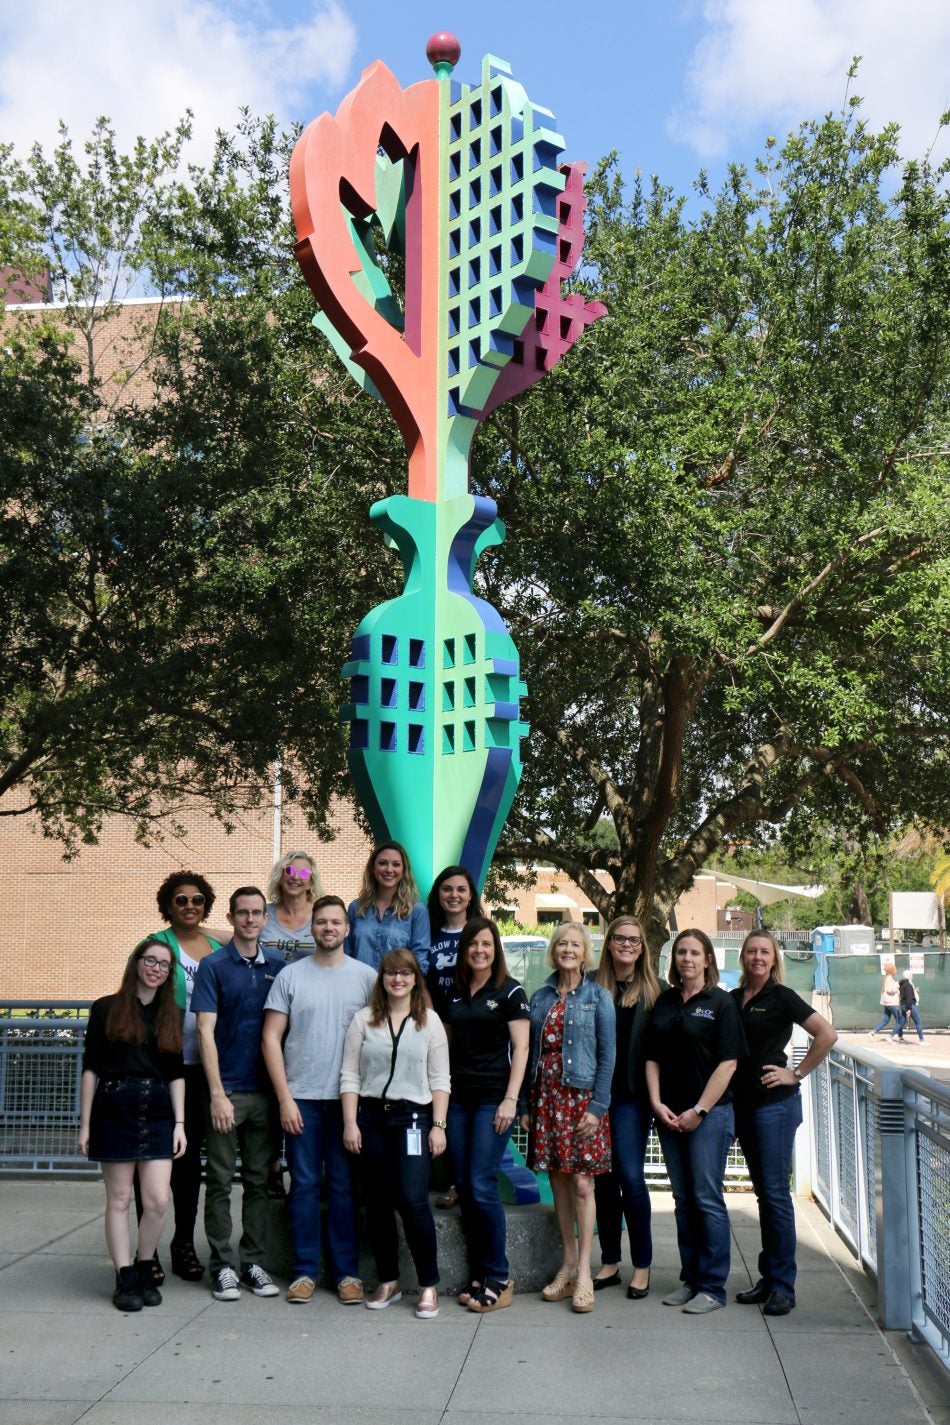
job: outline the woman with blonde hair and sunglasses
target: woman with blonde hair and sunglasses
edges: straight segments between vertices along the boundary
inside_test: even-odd
[[[670,987],[656,975],[641,923],[632,916],[615,918],[606,929],[600,962],[594,979],[610,996],[616,1016],[617,1050],[611,1086],[609,1114],[612,1144],[612,1171],[594,1178],[597,1228],[603,1264],[593,1282],[595,1292],[621,1283],[622,1225],[626,1221],[633,1273],[626,1292],[629,1300],[640,1300],[648,1296],[652,1261],[651,1202],[645,1176],[645,1157],[653,1116],[646,1084],[643,1034],[658,995]]]
[[[783,982],[782,957],[775,938],[766,930],[754,930],[745,937],[739,956],[740,980],[732,995],[738,1005],[749,1050],[748,1058],[741,1060],[733,1082],[736,1134],[748,1167],[758,1202],[762,1247],[758,1262],[759,1278],[754,1286],[736,1295],[740,1304],[762,1304],[765,1315],[785,1315],[795,1307],[796,1239],[794,1209],[789,1186],[794,1139],[802,1118],[800,1082],[826,1058],[838,1035],[827,1021]],[[790,1068],[785,1048],[797,1023],[813,1038],[808,1050],[798,1065]]]
[[[306,958],[314,953],[316,948],[311,926],[313,902],[324,894],[315,861],[308,853],[301,851],[288,851],[275,862],[271,870],[266,892],[267,905],[266,916],[259,941],[260,948],[280,954],[287,963]]]

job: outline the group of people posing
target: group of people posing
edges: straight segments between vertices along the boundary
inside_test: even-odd
[[[106,1241],[116,1272],[114,1303],[126,1312],[160,1304],[164,1271],[156,1251],[172,1195],[171,1271],[195,1282],[205,1273],[194,1244],[203,1144],[206,1150],[205,1231],[214,1299],[280,1295],[264,1265],[268,1194],[282,1193],[281,1132],[290,1176],[288,1211],[294,1264],[287,1302],[310,1301],[321,1269],[321,1185],[326,1177],[328,1273],[342,1304],[383,1310],[401,1299],[396,1214],[400,1215],[418,1280],[417,1318],[432,1319],[439,1311],[436,1233],[429,1198],[431,1161],[446,1154],[469,1250],[469,1280],[457,1301],[479,1314],[508,1307],[514,1294],[497,1176],[516,1122],[528,1130],[528,1166],[549,1173],[562,1243],[562,1262],[541,1296],[589,1313],[598,1291],[621,1283],[621,1224],[627,1223],[633,1270],[626,1296],[637,1301],[649,1295],[652,1245],[644,1161],[651,1124],[656,1123],[674,1196],[681,1283],[663,1302],[698,1315],[724,1306],[731,1245],[723,1188],[728,1148],[737,1134],[757,1193],[762,1231],[759,1282],[736,1299],[782,1315],[795,1304],[795,1229],[789,1185],[792,1145],[801,1116],[800,1081],[825,1057],[836,1037],[830,1026],[783,983],[779,949],[768,932],[751,932],[741,949],[741,986],[730,995],[719,988],[714,947],[701,930],[682,931],[673,942],[668,984],[657,979],[641,925],[628,916],[610,923],[596,970],[587,927],[567,921],[556,928],[548,946],[549,977],[531,998],[509,974],[497,925],[483,914],[473,877],[461,866],[446,867],[421,905],[405,848],[389,841],[372,851],[356,901],[323,894],[313,859],[296,851],[280,858],[265,893],[246,885],[229,897],[229,939],[207,928],[216,897],[203,876],[177,871],[158,888],[158,907],[166,926],[134,948],[118,993],[94,1002],[87,1027],[81,1093],[80,1148],[102,1166],[106,1190]],[[360,1278],[356,1181],[360,1186],[378,1285],[367,1293]],[[243,1189],[239,1255],[232,1253],[231,1186],[238,1165]],[[789,1068],[785,1050],[796,1022],[813,1037],[802,1063]],[[132,1256],[129,1210],[134,1193],[139,1221],[136,1255]],[[602,1264],[595,1278],[591,1262],[595,1221],[600,1235]]]

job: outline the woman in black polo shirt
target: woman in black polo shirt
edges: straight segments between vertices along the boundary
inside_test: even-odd
[[[681,1286],[664,1299],[664,1305],[679,1306],[689,1314],[705,1314],[726,1305],[726,1284],[730,1262],[730,1232],[723,1192],[723,1180],[734,1127],[730,1085],[738,1060],[747,1053],[738,1009],[731,997],[718,987],[718,972],[713,945],[704,931],[690,929],[680,932],[673,943],[669,973],[671,988],[657,999],[645,1037],[646,1081],[673,1193],[681,1267]]]
[[[449,1008],[452,1095],[448,1113],[448,1141],[469,1249],[470,1285],[459,1295],[459,1302],[477,1313],[510,1306],[513,1293],[506,1252],[506,1223],[497,1183],[498,1170],[514,1124],[517,1102],[528,1061],[530,1022],[528,1001],[521,984],[509,977],[499,933],[493,921],[476,916],[467,922],[460,939],[456,972],[456,991]]]
[[[759,1280],[751,1289],[737,1293],[736,1300],[743,1304],[764,1303],[764,1314],[785,1315],[795,1306],[796,1242],[794,1211],[789,1185],[794,1138],[803,1118],[799,1082],[825,1058],[838,1037],[831,1025],[782,982],[782,961],[776,941],[768,932],[759,930],[746,935],[740,954],[740,984],[732,994],[739,1007],[749,1051],[733,1080],[736,1130],[758,1201],[762,1246],[758,1262]],[[788,1067],[785,1050],[795,1024],[801,1025],[813,1038],[808,1051],[797,1068]]]

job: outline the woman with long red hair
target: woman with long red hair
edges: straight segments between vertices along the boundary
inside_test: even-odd
[[[85,1039],[80,1099],[79,1151],[100,1162],[106,1189],[105,1237],[116,1274],[113,1302],[119,1310],[134,1311],[161,1304],[161,1294],[153,1281],[152,1263],[167,1213],[172,1160],[185,1152],[182,1016],[175,997],[172,950],[159,939],[148,938],[138,946],[127,964],[119,993],[98,999],[92,1004]],[[136,1256],[132,1257],[128,1214],[137,1167],[143,1202]]]

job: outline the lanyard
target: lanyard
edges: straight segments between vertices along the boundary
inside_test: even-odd
[[[410,1017],[407,1013],[398,1031],[394,1034],[391,1017],[387,1016],[387,1023],[392,1043],[391,1063],[389,1076],[381,1094],[381,1099],[385,1101],[387,1092],[395,1073],[397,1055],[400,1039]]]

